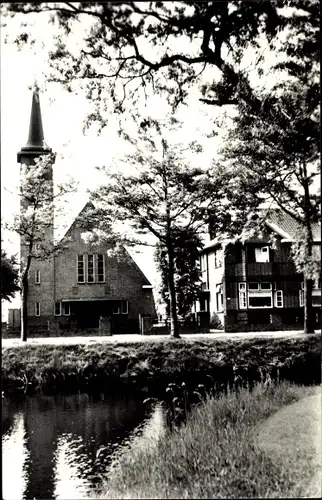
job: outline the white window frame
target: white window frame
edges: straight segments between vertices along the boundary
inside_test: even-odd
[[[300,307],[304,307],[304,292],[301,288],[301,290],[299,290],[299,305]]]
[[[94,254],[87,254],[87,267],[86,271],[87,283],[95,283],[95,259],[96,261],[95,256]],[[90,282],[89,277],[89,261],[90,261],[89,257],[93,258],[92,259],[92,267],[93,271],[92,275],[92,279]]]
[[[246,283],[244,282],[240,283],[238,283],[239,299],[239,309],[247,309],[247,290]]]
[[[223,292],[223,285],[222,283],[216,285],[216,310],[217,312],[221,312],[224,311],[224,307]],[[220,299],[220,305],[219,302],[219,297]]]
[[[223,252],[222,248],[218,248],[214,250],[214,260],[215,268],[219,268],[222,267],[223,263]]]
[[[38,269],[36,270],[35,271],[35,284],[40,284],[40,270]]]
[[[273,305],[272,283],[268,282],[252,282],[248,283],[248,296],[247,300],[249,309],[270,309],[274,306]],[[270,305],[260,306],[255,306],[251,305],[251,299],[255,297],[269,297],[270,299]],[[265,288],[263,290],[262,286],[262,283],[268,284],[270,285],[269,289]],[[250,285],[254,285],[257,284],[257,288],[250,288]]]
[[[70,304],[65,302],[63,302],[62,305],[62,314],[65,316],[70,316]],[[66,310],[67,306],[68,308],[67,313]]]
[[[77,257],[77,270],[76,268],[77,276],[77,283],[85,283],[86,272],[85,265],[85,260],[86,262],[85,255],[83,254],[78,254]],[[82,258],[83,270],[83,280],[79,280],[79,268],[80,258]]]
[[[275,307],[278,308],[283,308],[284,304],[283,290],[276,290],[275,295]]]
[[[97,256],[96,261],[97,259],[97,264],[96,268],[97,270],[97,283],[105,283],[106,279],[105,272],[105,254],[96,254]],[[99,269],[98,264],[99,256],[102,256],[103,258],[103,279],[101,280],[99,279],[99,275],[98,271]]]
[[[61,302],[55,302],[54,305],[54,315],[57,316],[61,316],[62,312],[62,307]],[[59,313],[56,312],[56,307],[57,303],[59,306]]]
[[[255,247],[255,262],[258,263],[266,263],[270,262],[269,247],[270,246],[261,246],[259,247]],[[264,250],[266,251],[265,253],[267,257],[267,259],[263,260]]]
[[[38,317],[40,316],[40,302],[35,302],[35,316]]]
[[[121,304],[121,314],[128,314],[128,301],[122,301]],[[127,307],[124,307],[125,306]]]

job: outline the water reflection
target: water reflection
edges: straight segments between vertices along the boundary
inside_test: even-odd
[[[2,472],[3,496],[5,500],[21,498],[33,499],[47,498],[86,498],[90,489],[99,487],[110,466],[122,450],[151,435],[155,436],[158,428],[162,427],[161,408],[156,408],[151,414],[141,400],[126,398],[112,400],[101,398],[95,399],[85,394],[51,397],[45,396],[29,397],[20,402],[6,398],[2,400],[3,407],[2,416]]]

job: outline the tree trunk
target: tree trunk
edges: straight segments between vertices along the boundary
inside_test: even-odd
[[[314,333],[313,311],[312,304],[312,293],[313,283],[311,277],[309,276],[310,270],[309,268],[312,255],[313,237],[310,216],[310,208],[311,210],[310,199],[309,186],[305,161],[304,160],[302,165],[305,182],[303,183],[304,191],[304,200],[305,222],[305,239],[304,246],[305,250],[304,255],[305,262],[304,273],[304,333]]]
[[[27,301],[28,297],[28,281],[29,280],[24,277],[22,280],[21,304],[21,341],[27,341],[27,337],[28,317]]]
[[[180,338],[179,331],[178,319],[177,314],[177,305],[175,284],[174,277],[175,272],[174,268],[174,264],[173,249],[170,243],[168,247],[168,257],[169,261],[168,272],[168,285],[170,301],[170,333],[171,337],[176,338]]]

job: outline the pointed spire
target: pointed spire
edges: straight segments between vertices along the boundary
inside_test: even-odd
[[[31,112],[30,122],[29,133],[28,141],[25,147],[29,149],[39,149],[37,148],[45,149],[49,149],[44,140],[44,137],[39,96],[39,88],[37,83],[35,80],[33,88],[33,92]]]
[[[52,151],[45,142],[44,137],[40,104],[39,93],[39,88],[37,82],[35,81],[33,86],[33,90],[31,112],[30,120],[29,133],[27,144],[23,147],[21,149],[20,153],[18,153],[18,162],[19,160],[19,156],[23,154],[32,155],[40,155]]]

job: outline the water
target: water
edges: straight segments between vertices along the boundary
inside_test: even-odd
[[[40,396],[28,397],[21,401],[14,400],[6,397],[2,400],[2,491],[4,500],[33,499],[69,499],[86,498],[95,491],[99,491],[104,479],[113,468],[122,454],[135,446],[146,446],[148,441],[154,440],[163,431],[163,410],[158,404],[149,410],[142,400],[128,398],[108,399],[102,395],[96,399],[85,394],[66,396]]]

